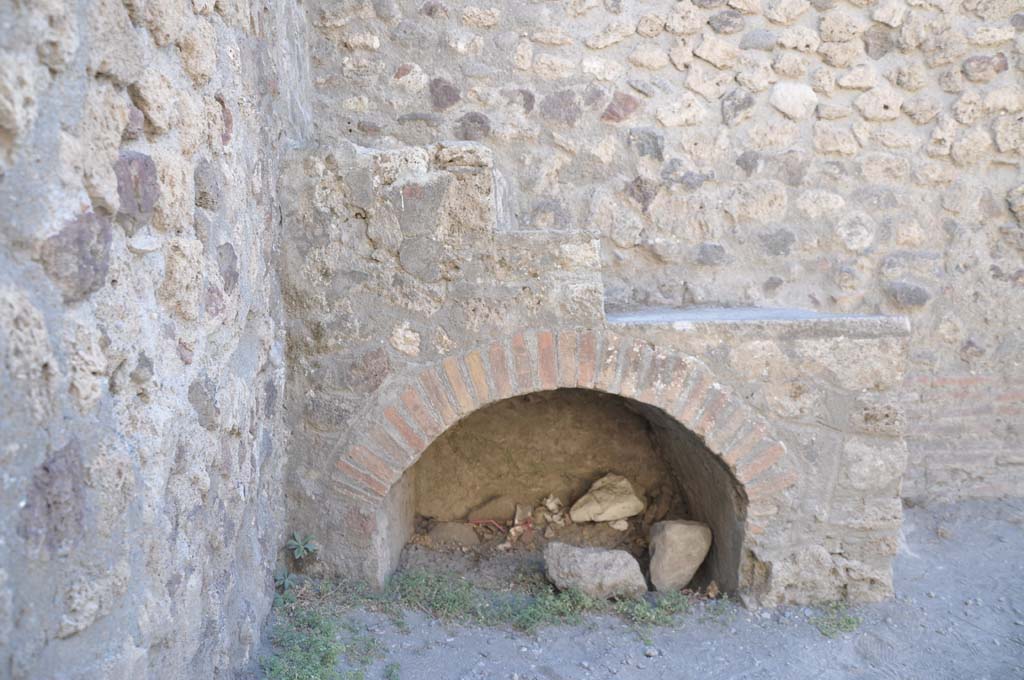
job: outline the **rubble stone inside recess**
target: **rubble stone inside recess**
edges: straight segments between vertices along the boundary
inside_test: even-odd
[[[692,585],[697,588],[713,580],[727,592],[737,588],[744,502],[727,470],[699,440],[656,410],[619,397],[586,390],[556,390],[504,400],[473,413],[435,440],[406,474],[413,496],[411,505],[420,535],[412,537],[415,544],[444,550],[453,547],[430,530],[439,523],[463,523],[475,519],[498,520],[501,530],[488,522],[476,522],[476,533],[485,540],[480,546],[471,538],[453,543],[490,558],[504,550],[539,552],[548,541],[624,549],[646,564],[649,531],[653,523],[667,519],[699,519],[711,525],[715,541],[706,568]],[[561,525],[545,520],[544,500],[554,495],[566,512],[599,479],[610,472],[626,478],[646,507],[618,530],[605,521]],[[505,499],[533,511],[530,531],[508,546],[505,532],[512,524],[508,506],[481,513],[477,509],[494,499]]]

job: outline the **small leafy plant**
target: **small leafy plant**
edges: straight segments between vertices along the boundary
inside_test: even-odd
[[[836,601],[824,607],[821,615],[810,620],[824,637],[834,638],[842,634],[855,631],[861,623],[860,618],[850,613],[845,604]]]
[[[294,589],[297,584],[297,576],[283,567],[279,567],[274,574],[274,579],[275,587],[279,592],[275,594],[274,601],[275,606],[280,606],[294,602],[295,598]]]
[[[286,544],[286,549],[290,550],[295,560],[300,560],[310,555],[314,554],[318,551],[318,547],[312,535],[307,535],[304,537],[298,532],[294,532]]]

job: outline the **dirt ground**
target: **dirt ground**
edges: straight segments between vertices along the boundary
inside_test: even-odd
[[[791,607],[753,612],[731,603],[701,602],[670,628],[637,628],[612,616],[587,615],[582,625],[545,627],[533,636],[501,629],[448,625],[417,612],[406,612],[407,632],[400,631],[385,616],[360,609],[349,613],[349,625],[358,625],[379,640],[381,653],[358,677],[413,680],[484,679],[544,680],[607,678],[781,679],[1008,680],[1024,678],[1024,500],[979,502],[908,509],[905,516],[905,544],[895,563],[896,599],[885,603],[851,608],[841,614],[857,618],[850,630],[827,638],[820,629],[828,613],[815,607]]]

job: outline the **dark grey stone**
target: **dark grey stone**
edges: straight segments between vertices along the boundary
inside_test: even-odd
[[[867,55],[872,59],[876,60],[880,59],[893,50],[895,46],[895,42],[892,29],[876,24],[862,34],[862,39],[864,43]]]
[[[562,203],[556,198],[547,197],[537,200],[530,209],[529,223],[532,228],[550,230],[564,230],[573,227],[570,214]]]
[[[528,114],[532,112],[535,105],[536,97],[532,91],[525,89],[509,89],[502,92],[508,103],[517,105],[521,107],[523,113]]]
[[[661,177],[666,183],[680,185],[691,191],[698,188],[704,183],[715,179],[715,174],[713,170],[706,173],[690,170],[685,162],[680,159],[670,159],[663,167],[661,171]]]
[[[433,108],[438,111],[443,111],[458,103],[461,99],[461,95],[459,89],[451,82],[442,78],[435,78],[429,81],[429,92]]]
[[[433,43],[436,39],[429,26],[422,25],[418,22],[411,19],[401,20],[391,33],[391,39],[398,44],[409,47],[422,48]]]
[[[145,121],[145,114],[137,107],[133,104],[128,104],[128,118],[127,123],[122,133],[122,139],[128,141],[140,139],[144,133]]]
[[[138,152],[123,150],[114,164],[114,171],[117,179],[119,200],[120,205],[116,220],[129,235],[134,234],[138,227],[148,223],[152,218],[160,193],[160,187],[155,163],[150,156]]]
[[[443,118],[435,114],[423,112],[413,112],[398,116],[397,121],[401,124],[418,123],[422,123],[432,127],[437,127],[443,122]]]
[[[653,82],[645,80],[635,79],[628,79],[627,84],[636,91],[647,97],[655,97],[658,93],[658,89]]]
[[[224,243],[217,247],[217,256],[219,272],[224,283],[224,291],[230,294],[236,287],[239,279],[238,262],[237,254],[231,243]]]
[[[404,270],[421,281],[428,283],[435,283],[441,279],[441,259],[443,251],[441,245],[435,240],[426,236],[419,236],[405,239],[399,249],[399,262]]]
[[[36,556],[44,554],[44,550],[60,555],[67,554],[83,535],[84,523],[85,490],[81,446],[73,437],[65,446],[52,453],[35,471],[18,518],[18,535],[26,542],[29,554]]]
[[[638,176],[626,185],[625,189],[625,193],[631,198],[639,204],[642,210],[646,212],[657,195],[660,185]]]
[[[919,285],[907,282],[891,282],[885,287],[885,291],[888,296],[898,307],[907,308],[912,308],[921,307],[929,301],[931,296],[927,289]]]
[[[788,255],[796,239],[792,231],[784,228],[781,228],[770,232],[766,232],[759,235],[759,239],[766,253],[776,256]]]
[[[747,150],[741,154],[736,160],[736,165],[740,167],[745,172],[748,177],[752,176],[756,172],[763,166],[763,160],[761,154],[752,150]]]
[[[140,351],[136,361],[136,367],[130,372],[129,377],[138,387],[146,384],[151,381],[154,375],[154,366],[152,361],[145,353]]]
[[[457,120],[455,131],[455,137],[460,140],[471,141],[478,141],[485,138],[491,134],[491,126],[490,119],[484,114],[477,112],[470,112],[465,114]]]
[[[664,136],[655,130],[650,128],[632,128],[627,135],[627,143],[639,156],[652,158],[660,162],[664,160]]]
[[[400,13],[396,0],[373,0],[373,6],[376,16],[383,21],[389,21],[399,17]]]
[[[195,205],[213,211],[219,209],[221,198],[221,173],[216,164],[203,157],[197,164],[194,173],[195,197]]]
[[[195,379],[190,385],[188,392],[188,399],[197,415],[197,419],[200,425],[211,432],[217,428],[217,420],[220,414],[219,408],[216,403],[217,385],[207,376]]]
[[[448,16],[449,12],[447,5],[445,3],[438,0],[430,0],[422,5],[420,9],[420,13],[431,18],[443,18]]]
[[[698,264],[706,266],[716,266],[726,262],[727,256],[724,247],[719,244],[713,243],[701,243],[696,250],[695,259]]]
[[[574,126],[578,121],[582,112],[578,96],[571,90],[560,90],[542,98],[539,107],[539,113],[545,120],[570,126]]]
[[[40,247],[39,258],[43,268],[60,289],[65,302],[79,301],[103,287],[109,267],[111,242],[111,224],[107,218],[94,212],[87,212],[67,222],[60,232],[44,241]]]
[[[711,16],[708,23],[715,32],[722,34],[732,34],[737,33],[743,30],[745,26],[745,18],[741,13],[735,10],[729,9],[717,13]]]
[[[723,97],[722,102],[722,114],[724,122],[728,125],[732,125],[746,117],[743,114],[754,106],[755,100],[752,94],[744,88],[737,88]]]
[[[705,9],[712,9],[724,6],[726,4],[726,0],[691,0],[692,4],[700,8]]]
[[[357,121],[356,128],[362,134],[372,137],[379,137],[383,132],[383,125],[376,120],[365,119]]]

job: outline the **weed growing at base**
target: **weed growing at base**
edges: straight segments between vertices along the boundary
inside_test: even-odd
[[[511,628],[530,634],[546,626],[580,624],[585,613],[616,615],[633,625],[639,634],[651,627],[675,625],[679,616],[690,611],[693,596],[680,593],[654,594],[644,598],[611,602],[590,597],[577,590],[556,591],[552,586],[532,584],[526,592],[500,593],[482,589],[453,574],[440,574],[423,571],[409,571],[396,574],[386,589],[378,592],[359,582],[305,579],[288,590],[289,597],[275,605],[275,621],[271,636],[275,649],[274,655],[260,661],[270,680],[358,680],[364,676],[363,668],[384,657],[385,651],[380,642],[358,623],[345,619],[347,610],[361,608],[386,614],[401,631],[407,629],[401,613],[405,610],[418,610],[447,622]],[[399,678],[399,666],[390,663],[385,669],[385,678]],[[341,658],[356,669],[344,672],[335,669]]]
[[[277,618],[271,632],[271,638],[276,650],[273,656],[261,659],[261,665],[270,680],[336,680],[338,676],[335,667],[343,646],[336,640],[336,627],[332,620],[315,609],[309,609],[294,605],[277,606]]]
[[[810,620],[824,637],[833,638],[841,634],[855,631],[860,625],[860,618],[849,613],[845,605],[841,603],[831,603],[824,608],[821,616],[816,617]]]

